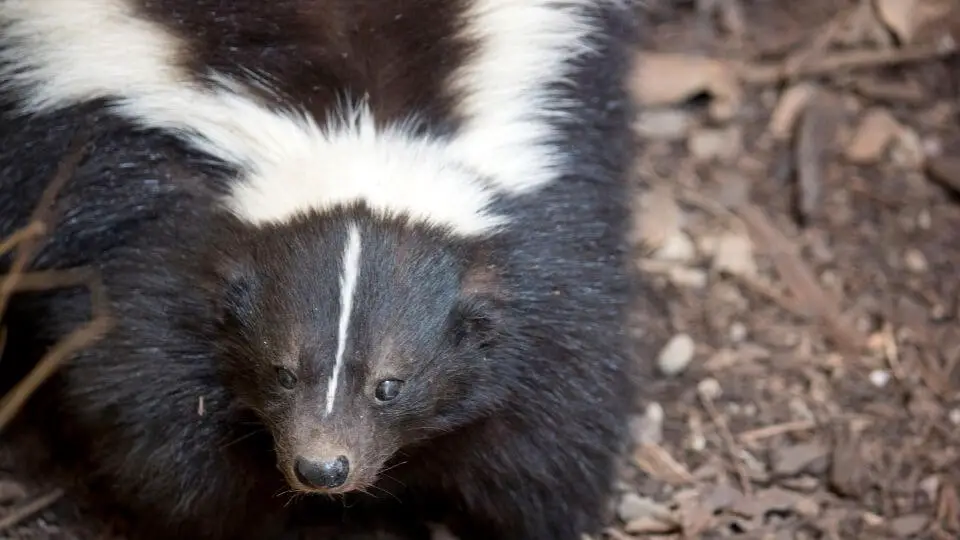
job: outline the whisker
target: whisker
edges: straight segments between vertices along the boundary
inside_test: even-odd
[[[369,487],[376,489],[386,494],[391,497],[399,503],[403,503],[402,502],[399,497],[394,494],[388,490],[382,487],[372,483]]]
[[[245,434],[238,437],[232,441],[226,443],[221,446],[221,450],[238,443],[260,433],[262,430],[257,430],[255,431],[249,432]]]

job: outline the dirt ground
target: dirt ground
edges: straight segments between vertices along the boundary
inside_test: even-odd
[[[645,189],[637,198],[638,269],[670,296],[669,318],[640,315],[634,330],[653,334],[664,347],[650,363],[650,379],[632,426],[636,443],[625,463],[608,538],[871,539],[960,537],[960,330],[960,242],[960,157],[960,61],[954,53],[960,36],[960,13],[949,12],[954,0],[680,0],[647,2],[642,13],[652,22],[634,91],[647,108],[636,124],[643,141],[636,168]],[[72,509],[54,493],[25,483],[9,468],[0,470],[0,539],[74,538]]]

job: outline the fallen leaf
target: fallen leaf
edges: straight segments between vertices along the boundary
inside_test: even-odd
[[[641,52],[635,58],[634,72],[629,83],[629,87],[634,99],[640,104],[646,106],[659,106],[677,104],[705,91],[713,97],[710,107],[710,114],[716,120],[726,120],[732,118],[739,108],[742,98],[742,91],[736,70],[722,60],[705,57],[680,54]]]
[[[781,140],[788,139],[792,133],[797,120],[809,101],[816,94],[817,86],[811,83],[803,82],[788,88],[782,95],[772,114],[768,129],[774,137]]]
[[[677,461],[670,453],[659,445],[649,444],[639,444],[633,454],[634,461],[638,467],[652,477],[673,485],[691,484],[695,481],[688,469]]]
[[[901,125],[886,109],[874,108],[867,112],[859,125],[855,135],[847,147],[846,152],[847,157],[852,163],[862,164],[875,163],[881,159],[887,147],[899,134],[901,130]]]
[[[782,511],[786,511],[793,510],[798,502],[806,498],[803,495],[777,487],[772,487],[755,493],[749,497],[745,497],[735,505],[733,506],[732,511],[737,514],[747,517],[761,517],[768,512],[777,510]]]
[[[824,172],[832,154],[840,122],[842,107],[837,97],[827,92],[818,91],[812,96],[799,121],[796,140],[795,154],[797,175],[797,191],[796,206],[801,218],[807,220],[814,217],[820,201]]]
[[[837,440],[832,454],[829,481],[834,491],[843,496],[858,497],[869,487],[870,475],[860,450],[856,436],[845,430]]]
[[[623,528],[625,532],[632,535],[645,534],[665,534],[677,531],[680,527],[677,523],[670,521],[663,521],[654,517],[646,516],[627,522]]]
[[[816,461],[826,459],[830,452],[830,448],[818,441],[806,443],[777,448],[773,453],[772,466],[774,473],[781,476],[794,476],[804,471]]]
[[[947,18],[955,7],[955,0],[874,0],[874,7],[878,17],[897,37],[903,43],[913,43],[922,39],[927,32],[932,32],[935,24]]]
[[[740,490],[727,483],[720,483],[715,485],[702,495],[701,500],[701,504],[712,513],[732,507],[739,503],[743,499],[743,495]]]
[[[621,500],[617,508],[617,514],[620,519],[625,522],[629,522],[645,518],[649,518],[661,520],[669,520],[670,513],[667,508],[646,497],[641,496],[631,492],[624,495]]]

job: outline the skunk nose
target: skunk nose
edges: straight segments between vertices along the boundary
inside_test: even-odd
[[[349,473],[350,462],[346,456],[341,455],[332,460],[320,461],[312,461],[299,456],[295,462],[295,470],[298,480],[308,486],[320,489],[331,489],[339,487],[345,483]]]

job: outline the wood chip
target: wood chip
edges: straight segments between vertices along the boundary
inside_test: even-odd
[[[679,524],[673,522],[663,521],[653,517],[643,517],[627,522],[623,528],[625,532],[631,535],[652,534],[668,534],[679,530]]]
[[[849,161],[856,164],[870,164],[878,162],[883,156],[890,143],[898,136],[901,126],[888,110],[881,108],[875,108],[868,111],[862,119],[852,140],[846,148],[846,156]]]
[[[692,484],[694,480],[688,469],[677,461],[669,452],[659,445],[649,444],[641,444],[636,447],[633,455],[636,465],[650,476],[675,486],[688,484]]]
[[[803,472],[813,465],[816,461],[826,459],[830,453],[830,449],[820,441],[811,442],[776,448],[773,453],[772,468],[775,474],[783,476],[794,476]]]
[[[952,157],[942,156],[926,160],[925,171],[929,179],[955,193],[960,195],[960,158]]]

